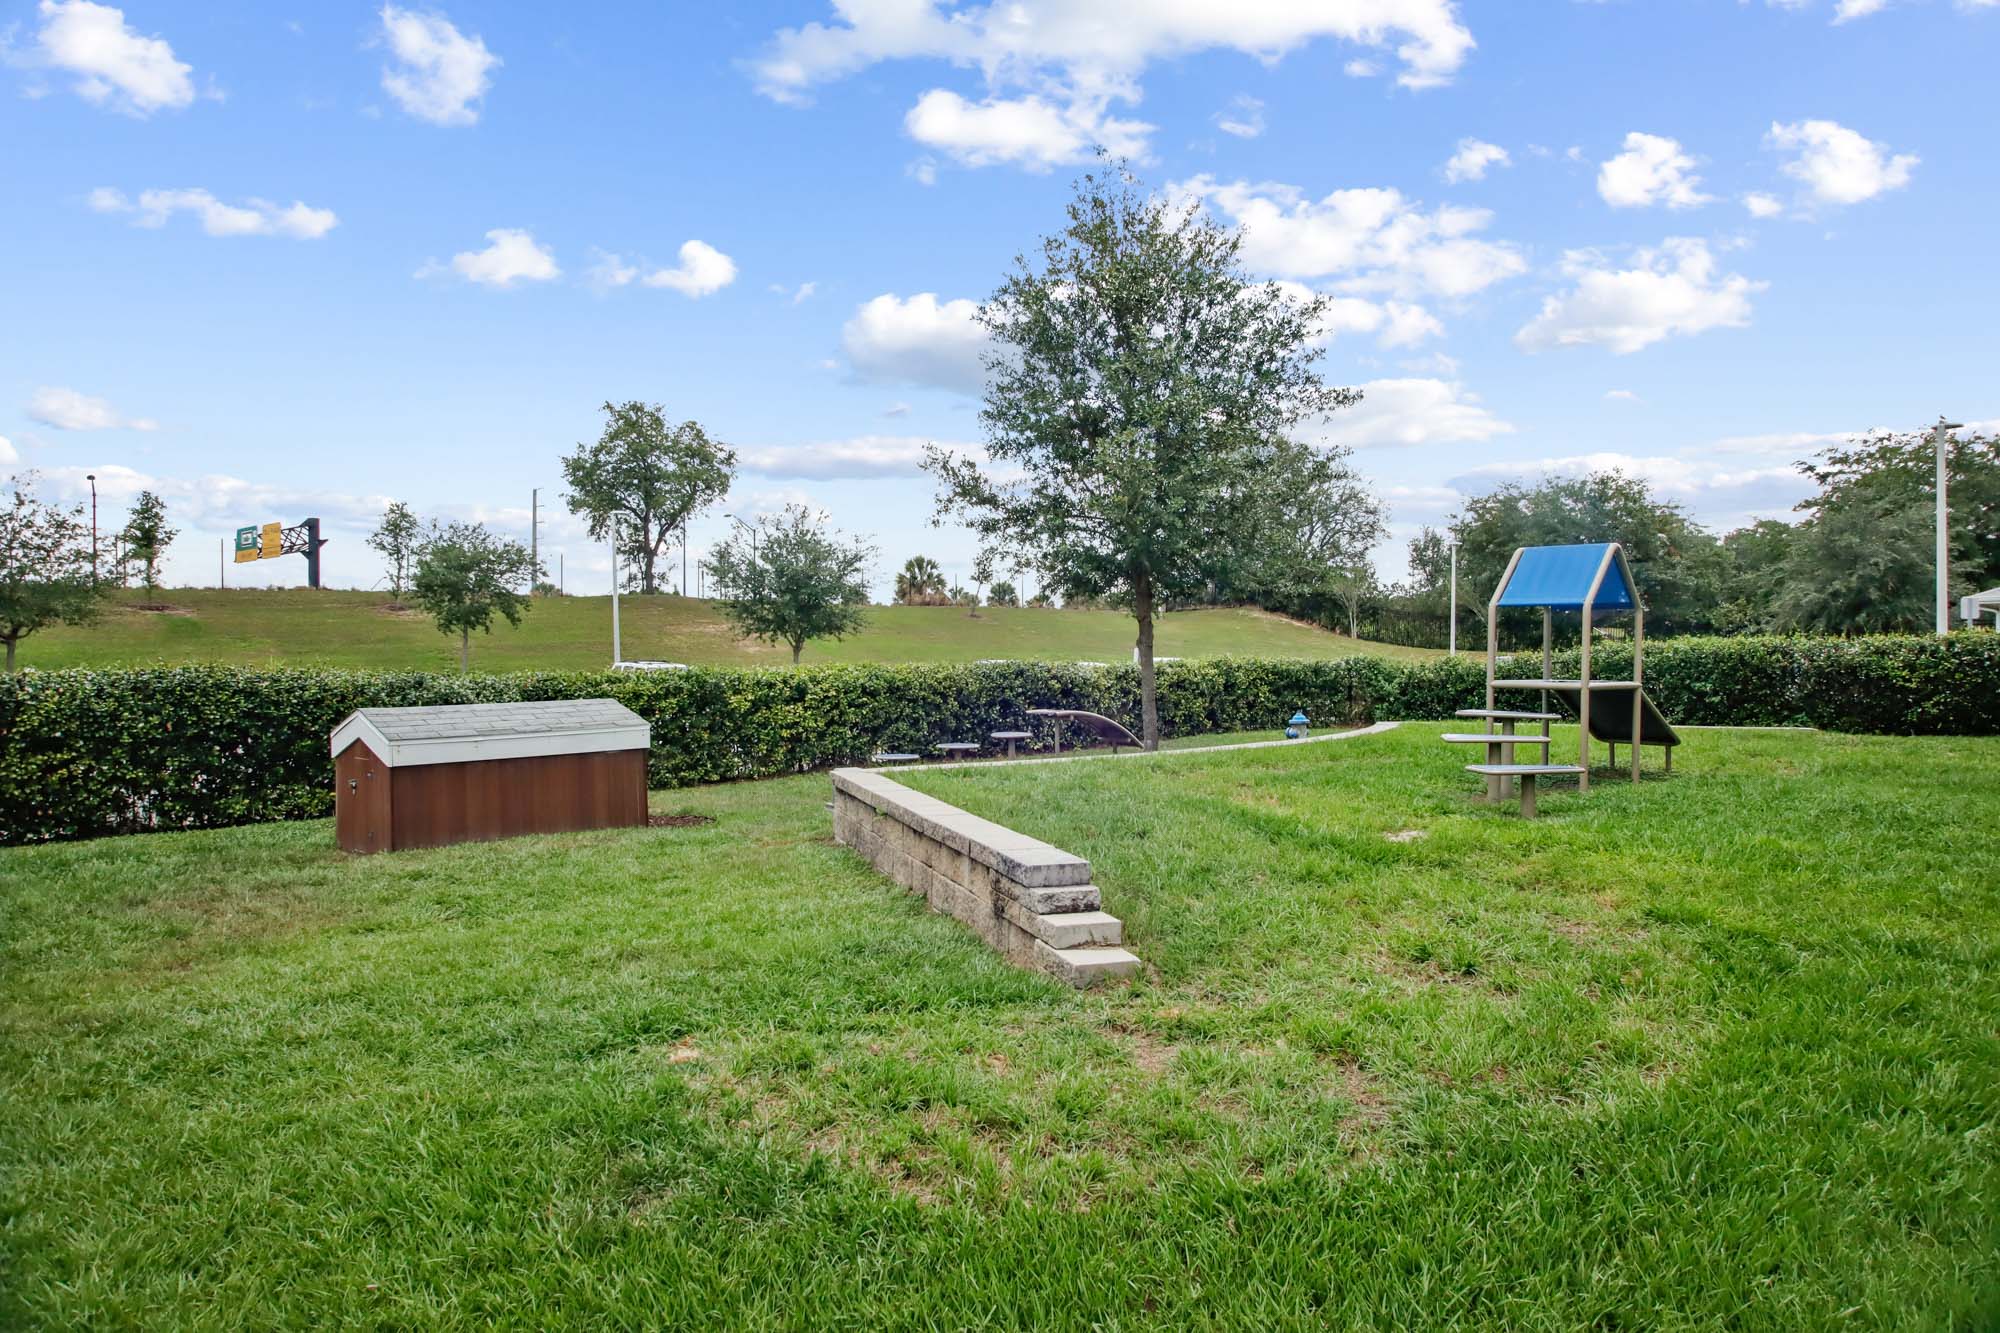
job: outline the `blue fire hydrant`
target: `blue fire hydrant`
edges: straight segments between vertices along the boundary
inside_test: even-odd
[[[1306,736],[1308,731],[1309,718],[1301,711],[1297,711],[1290,719],[1284,734],[1289,739],[1297,739]]]

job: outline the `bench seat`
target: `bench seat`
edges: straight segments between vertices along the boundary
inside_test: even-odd
[[[1561,721],[1561,715],[1555,713],[1494,709],[1460,709],[1455,712],[1455,717],[1466,718],[1480,718],[1504,721]]]
[[[1535,734],[1514,735],[1494,732],[1475,733],[1444,733],[1438,738],[1446,743],[1465,744],[1483,744],[1496,746],[1509,745],[1530,746],[1537,745],[1546,747],[1552,744],[1552,738]]]

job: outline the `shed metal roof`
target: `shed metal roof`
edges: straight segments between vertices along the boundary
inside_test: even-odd
[[[343,720],[331,733],[331,752],[338,755],[359,739],[388,767],[545,755],[588,753],[649,747],[651,730],[643,718],[613,699],[566,700],[360,709]]]
[[[1496,600],[1496,605],[1510,607],[1548,607],[1554,609],[1582,609],[1597,572],[1616,543],[1585,544],[1520,548],[1518,561]],[[1631,609],[1638,604],[1638,595],[1620,550],[1612,561],[1593,605],[1596,610]]]

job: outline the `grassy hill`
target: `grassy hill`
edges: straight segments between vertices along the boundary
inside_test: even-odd
[[[45,630],[22,641],[20,663],[44,669],[187,662],[317,665],[379,669],[456,670],[456,641],[439,633],[424,614],[395,607],[383,592],[173,589],[152,596],[124,592],[96,625]],[[1129,659],[1136,629],[1129,616],[1113,611],[984,608],[974,619],[963,608],[877,607],[860,636],[808,645],[805,662],[965,661],[1002,657],[1116,662]],[[1174,656],[1332,657],[1363,653],[1413,660],[1433,653],[1358,641],[1250,608],[1171,613],[1159,627],[1157,652]],[[599,667],[610,662],[609,597],[566,597],[538,601],[517,630],[500,623],[490,636],[474,636],[473,669],[488,672]],[[706,665],[784,665],[789,650],[738,639],[711,602],[667,596],[623,598],[624,655]]]

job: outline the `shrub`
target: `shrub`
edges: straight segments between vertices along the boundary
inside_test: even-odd
[[[591,697],[617,697],[652,725],[651,783],[663,787],[795,773],[860,761],[883,748],[926,753],[937,743],[1016,726],[1031,707],[1081,708],[1132,721],[1139,705],[1136,668],[1014,662],[964,665],[826,666],[801,670],[699,669],[669,673],[535,673],[483,676],[190,666],[131,670],[32,672],[0,680],[0,844],[325,815],[333,805],[329,732],[358,707]],[[1977,631],[1933,637],[1676,639],[1648,649],[1646,684],[1667,717],[1682,723],[1792,725],[1899,734],[2000,732],[2000,636]],[[1298,708],[1321,727],[1385,717],[1435,721],[1483,700],[1483,657],[1468,655],[1405,666],[1369,657],[1301,661],[1226,659],[1160,665],[1161,727],[1170,736],[1277,728]],[[1595,653],[1599,675],[1628,674],[1630,644],[1606,644]],[[1559,676],[1577,671],[1573,649],[1555,658]],[[1516,670],[1539,672],[1539,657],[1524,654]]]

